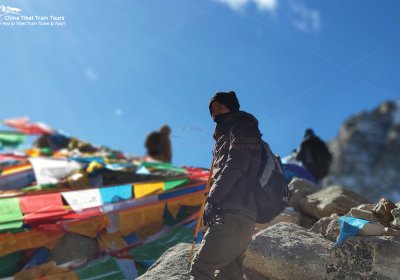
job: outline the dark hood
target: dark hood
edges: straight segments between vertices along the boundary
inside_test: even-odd
[[[214,120],[216,123],[216,129],[214,134],[214,138],[215,138],[219,135],[227,135],[234,124],[244,128],[252,126],[256,128],[260,135],[261,137],[261,133],[259,131],[258,124],[258,120],[251,114],[243,111],[239,111],[237,112],[230,112],[223,114],[221,114],[215,117]]]
[[[239,120],[246,122],[252,123],[258,127],[258,120],[251,114],[243,111],[239,111],[237,112],[230,112],[222,114],[219,115],[214,118],[214,122],[218,124],[223,124],[227,125],[232,122]]]

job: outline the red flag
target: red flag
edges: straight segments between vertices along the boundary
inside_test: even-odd
[[[25,134],[37,134],[41,135],[46,134],[52,134],[53,130],[45,124],[43,123],[29,123],[29,118],[27,117],[20,117],[22,118],[18,118],[3,120],[3,123],[8,126],[16,129]]]
[[[68,213],[68,210],[65,209],[62,202],[62,198],[60,193],[50,193],[52,194],[33,195],[27,196],[23,196],[19,197],[20,204],[24,217],[25,222],[29,224],[34,224],[46,221],[57,220],[62,216]]]

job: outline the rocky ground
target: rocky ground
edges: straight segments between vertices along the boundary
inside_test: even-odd
[[[258,225],[252,242],[246,253],[245,266],[247,278],[251,280],[272,279],[372,279],[377,280],[400,279],[400,204],[396,205],[386,200],[382,200],[375,204],[371,203],[368,199],[356,193],[339,186],[332,186],[319,191],[315,185],[305,180],[295,179],[290,183],[290,188],[293,194],[288,207],[284,212],[268,224]],[[189,279],[187,264],[188,255],[191,245],[182,243],[170,249],[143,275],[138,279],[167,279],[172,280]],[[339,217],[343,215],[365,219],[370,221],[356,236],[347,238],[344,242],[336,246],[335,242],[339,233]]]

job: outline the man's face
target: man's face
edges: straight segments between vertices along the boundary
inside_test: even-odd
[[[231,111],[226,107],[226,106],[222,104],[217,101],[213,101],[211,105],[211,113],[213,118],[215,118],[217,115],[227,113]]]

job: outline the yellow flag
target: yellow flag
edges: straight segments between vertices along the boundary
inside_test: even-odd
[[[100,215],[92,218],[91,218],[76,222],[72,222],[65,225],[65,229],[70,232],[80,234],[89,237],[93,238],[96,237],[98,232],[105,228],[109,225],[109,221],[107,216],[105,215]]]
[[[183,206],[189,206],[194,207],[199,206],[201,205],[204,198],[204,194],[202,191],[201,193],[193,195],[188,195],[172,199],[168,201],[167,202],[167,207],[169,212],[170,212],[174,219],[176,219],[177,213],[178,215],[179,209]]]
[[[123,237],[131,233],[139,231],[140,229],[143,230],[147,226],[154,228],[160,228],[163,223],[163,219],[164,207],[165,202],[161,202],[154,204],[136,208],[129,210],[119,212],[119,220],[120,230]]]
[[[51,250],[53,246],[54,248],[55,241],[59,240],[64,234],[62,230],[58,231],[52,230],[43,230],[35,229],[28,232],[24,232],[12,234],[0,235],[0,257],[17,251],[41,247],[47,247]]]
[[[14,277],[15,280],[20,280],[43,279],[51,279],[55,280],[55,279],[59,280],[63,279],[68,280],[75,280],[79,279],[75,273],[70,273],[67,268],[58,267],[54,261],[39,265],[31,269],[26,270],[15,274]]]
[[[116,232],[114,233],[109,233],[111,234],[106,233],[102,234],[98,237],[98,241],[99,247],[102,251],[114,251],[119,250],[124,248],[128,245],[122,237],[120,232]]]
[[[152,183],[135,183],[133,189],[134,187],[134,194],[135,198],[140,198],[148,195],[161,193],[164,189],[164,182],[154,182]]]

